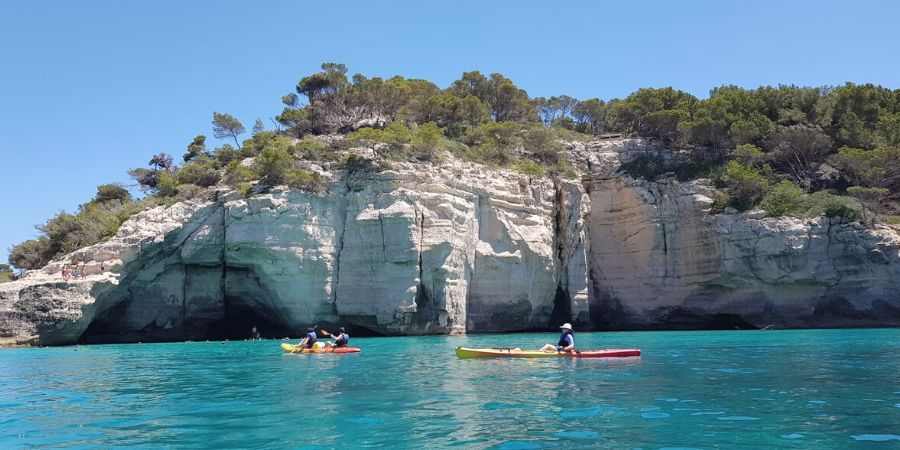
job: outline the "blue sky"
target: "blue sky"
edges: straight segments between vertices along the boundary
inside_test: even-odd
[[[163,151],[179,156],[195,134],[211,134],[211,112],[230,112],[250,127],[257,116],[267,121],[280,110],[280,96],[292,91],[300,76],[315,72],[323,61],[347,63],[351,72],[384,77],[396,74],[430,80],[444,87],[468,69],[503,73],[534,96],[621,97],[641,87],[673,86],[704,97],[716,85],[733,84],[749,87],[770,84],[829,85],[847,81],[875,83],[900,89],[900,26],[900,2],[886,1],[609,1],[557,2],[539,1],[324,2],[294,1],[20,1],[4,2],[0,8],[0,155],[0,190],[4,198],[0,234],[0,259],[5,262],[8,247],[36,235],[34,227],[60,210],[72,211],[93,196],[97,184],[129,181],[126,170],[146,164],[152,154]]]

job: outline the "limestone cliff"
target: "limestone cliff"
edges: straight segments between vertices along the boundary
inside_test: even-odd
[[[900,236],[888,227],[871,229],[827,219],[765,218],[755,214],[710,215],[711,188],[702,182],[681,183],[668,179],[652,182],[631,179],[614,173],[642,141],[621,141],[569,145],[573,163],[590,171],[580,180],[549,180],[452,160],[442,165],[395,163],[391,170],[376,173],[321,169],[332,181],[322,194],[280,189],[246,198],[224,188],[216,191],[216,201],[179,203],[146,211],[128,220],[111,240],[80,250],[17,281],[0,285],[0,339],[8,343],[63,344],[77,342],[122,342],[243,337],[254,323],[268,336],[295,335],[308,324],[345,325],[358,334],[432,334],[545,330],[562,321],[573,321],[581,329],[806,327],[900,325],[900,299],[890,286],[900,273]],[[85,261],[87,278],[64,283],[59,274],[64,261]]]
[[[900,326],[900,296],[890,287],[900,274],[900,237],[894,230],[881,226],[871,229],[835,218],[766,218],[762,211],[740,214],[709,215],[710,188],[698,182],[680,183],[671,180],[656,182],[633,181],[617,178],[593,178],[587,182],[591,203],[588,239],[592,246],[587,260],[593,292],[586,324],[619,329],[652,328],[721,328],[887,326]]]

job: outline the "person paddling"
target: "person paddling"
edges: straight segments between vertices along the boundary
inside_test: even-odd
[[[344,347],[348,346],[349,342],[349,336],[346,332],[345,327],[339,327],[337,335],[332,334],[325,330],[322,330],[322,335],[334,338],[334,343],[325,343],[325,347],[328,348],[334,347],[337,348]]]
[[[573,330],[570,323],[565,323],[560,327],[562,332],[556,346],[551,344],[547,344],[539,350],[549,352],[557,351],[555,352],[569,352],[574,351],[575,345]]]
[[[312,349],[315,345],[317,340],[316,330],[317,326],[308,327],[306,336],[296,345],[297,349],[304,348]]]

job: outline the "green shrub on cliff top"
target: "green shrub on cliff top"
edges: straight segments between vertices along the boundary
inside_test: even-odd
[[[291,151],[294,156],[301,159],[316,161],[336,161],[339,156],[336,152],[331,149],[329,145],[320,139],[313,136],[307,136],[292,144]]]
[[[862,216],[858,210],[855,199],[845,196],[837,195],[831,192],[825,191],[818,191],[805,196],[802,201],[799,207],[800,213],[797,215],[808,217],[816,217],[820,216],[833,217],[840,217],[849,220],[857,220]]]
[[[20,269],[37,269],[44,266],[53,258],[56,253],[53,249],[50,239],[46,236],[40,236],[39,238],[25,241],[14,246],[9,250],[8,262],[12,265]]]
[[[251,181],[254,177],[254,172],[248,167],[242,164],[241,161],[232,161],[227,164],[224,179],[227,184],[234,186],[240,183]]]
[[[203,187],[207,187],[215,185],[219,181],[220,173],[215,160],[210,157],[205,156],[201,156],[186,164],[179,169],[176,176],[177,180],[180,184],[191,184]]]
[[[220,166],[225,166],[234,161],[240,161],[246,157],[242,151],[227,144],[215,149],[215,157]]]
[[[526,160],[517,160],[513,163],[513,167],[519,172],[535,177],[544,177],[546,174],[546,170],[540,165],[533,161],[525,159]]]
[[[251,183],[243,182],[238,184],[235,188],[243,197],[248,198],[252,195],[253,186]]]
[[[320,192],[324,189],[327,180],[317,172],[299,168],[292,168],[285,172],[285,183],[291,188],[309,191]]]
[[[254,169],[256,174],[261,180],[261,182],[269,186],[281,184],[285,182],[287,171],[292,168],[294,164],[294,160],[292,156],[285,148],[273,146],[264,149],[254,162]]]
[[[276,145],[264,148],[254,163],[255,174],[264,185],[271,186],[285,184],[292,188],[314,191],[320,191],[324,188],[326,181],[319,173],[296,167],[296,162],[293,157],[284,146]],[[236,181],[246,181],[244,170],[235,165],[229,165],[230,177]]]
[[[714,195],[713,202],[711,206],[711,212],[715,214],[724,212],[725,208],[728,207],[731,202],[731,199],[726,192],[716,189]]]
[[[847,193],[855,198],[859,201],[861,206],[860,211],[862,215],[862,220],[872,222],[876,221],[881,211],[884,198],[889,194],[889,190],[885,188],[858,186],[852,186],[847,188]]]
[[[776,217],[791,214],[797,212],[804,194],[803,190],[790,181],[784,180],[779,183],[772,186],[766,193],[760,205],[769,215]]]
[[[125,188],[118,184],[105,184],[97,187],[97,193],[92,201],[98,202],[117,201],[122,202],[131,201],[131,195]]]
[[[558,142],[556,134],[551,129],[541,126],[535,126],[523,132],[522,137],[522,146],[532,159],[542,164],[552,166],[560,163],[560,155],[565,149],[563,145]]]
[[[13,280],[15,275],[12,269],[9,265],[4,264],[0,264],[0,283],[8,282]]]
[[[438,152],[443,149],[445,137],[441,129],[433,121],[417,126],[411,136],[410,145],[414,155],[420,159],[428,161],[436,159]]]
[[[161,197],[171,197],[177,195],[177,188],[179,184],[178,180],[175,175],[168,171],[160,171],[156,188],[157,190],[156,194]]]
[[[154,198],[133,202],[127,192],[111,185],[100,185],[95,199],[78,207],[78,213],[72,214],[62,211],[38,228],[41,234],[38,238],[23,242],[10,249],[9,264],[21,269],[38,269],[51,260],[63,254],[97,243],[114,235],[122,223],[134,214],[154,204]]]
[[[273,144],[273,141],[280,138],[285,140],[289,143],[290,139],[285,136],[280,136],[276,131],[263,131],[254,135],[249,139],[243,141],[243,145],[241,147],[242,155],[246,157],[251,157],[261,153],[264,148]]]
[[[395,156],[402,155],[402,151],[405,144],[409,143],[412,137],[408,127],[403,123],[399,121],[395,121],[385,128],[381,129],[368,127],[362,128],[347,136],[345,140],[349,143],[363,145],[370,148],[377,154],[377,150],[378,144],[384,144],[387,150],[383,156]]]
[[[736,161],[729,161],[724,167],[719,179],[720,183],[724,185],[731,199],[731,205],[742,211],[747,210],[757,205],[767,191],[769,184],[768,179],[756,168],[744,165]]]

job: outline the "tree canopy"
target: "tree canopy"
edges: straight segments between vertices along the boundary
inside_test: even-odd
[[[445,152],[479,163],[512,168],[530,176],[574,176],[563,141],[602,139],[618,136],[645,138],[652,150],[619,169],[631,175],[654,178],[670,171],[682,179],[707,177],[718,185],[714,209],[762,207],[772,214],[825,214],[857,219],[859,206],[864,219],[900,209],[894,204],[900,196],[900,91],[871,84],[811,87],[789,85],[763,86],[753,89],[728,84],[712,88],[704,99],[670,86],[642,88],[621,99],[577,98],[564,94],[531,98],[527,91],[502,74],[467,71],[443,88],[429,81],[396,75],[385,78],[352,73],[345,64],[327,62],[315,73],[300,76],[292,91],[279,98],[283,110],[270,120],[274,128],[267,131],[261,118],[255,118],[249,135],[240,119],[224,112],[212,112],[212,135],[227,142],[218,147],[208,146],[205,134],[197,134],[188,144],[179,167],[167,151],[152,156],[147,165],[128,172],[149,196],[135,201],[125,187],[114,184],[100,185],[96,196],[73,213],[62,212],[39,227],[39,236],[11,248],[9,262],[17,268],[35,268],[66,252],[110,237],[121,222],[141,208],[209,194],[209,187],[228,185],[246,194],[280,184],[318,193],[326,182],[311,165],[315,163],[355,171],[388,167],[387,159],[442,162]]]

